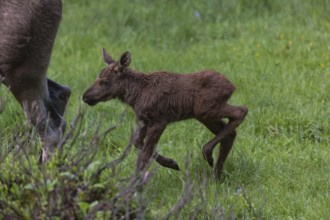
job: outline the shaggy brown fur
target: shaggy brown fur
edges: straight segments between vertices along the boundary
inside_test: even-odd
[[[130,63],[130,53],[127,52],[123,54],[118,62],[114,61],[108,53],[103,49],[103,57],[108,66],[102,70],[100,74],[94,83],[83,95],[83,100],[90,105],[94,105],[101,101],[105,101],[114,98],[118,98],[123,102],[131,106],[134,110],[138,121],[142,121],[144,126],[142,129],[136,145],[141,150],[138,157],[138,169],[143,169],[153,155],[158,163],[166,167],[179,170],[179,168],[176,162],[169,158],[166,158],[154,152],[158,141],[167,124],[177,121],[191,118],[195,118],[206,126],[210,130],[216,136],[203,147],[203,153],[210,166],[213,166],[213,162],[212,153],[215,146],[219,143],[221,144],[220,152],[215,169],[217,177],[220,177],[221,170],[229,152],[232,147],[236,134],[235,130],[243,120],[248,111],[247,107],[229,105],[227,102],[235,89],[234,85],[222,75],[214,71],[206,70],[197,73],[187,74],[175,74],[162,71],[156,72],[149,74],[145,74],[132,70],[128,67]],[[222,118],[228,118],[229,122],[225,123]]]
[[[52,151],[59,141],[65,126],[65,122],[62,117],[64,113],[65,107],[71,93],[69,88],[56,83],[46,78],[46,74],[55,38],[61,17],[61,0],[0,0],[0,77],[5,85],[7,86],[22,106],[29,121],[35,126],[43,141],[43,153],[41,158],[42,162],[48,158],[48,151]]]

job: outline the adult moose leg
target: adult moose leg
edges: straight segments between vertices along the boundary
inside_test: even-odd
[[[22,85],[14,83],[15,78],[10,77],[11,75],[6,78],[6,83],[16,98],[21,104],[24,110],[26,117],[31,124],[34,125],[41,138],[43,145],[41,161],[46,161],[50,154],[59,142],[65,127],[65,122],[61,115],[57,110],[64,113],[64,106],[56,108],[53,101],[50,97],[48,90],[47,80],[46,76],[41,74],[33,75],[34,74],[28,75],[24,74],[26,69],[30,69],[27,64],[14,69],[13,73],[22,75],[21,79],[27,84]],[[68,96],[63,100],[54,100],[60,104],[60,102],[66,103]],[[58,95],[60,96],[64,95],[59,86]],[[36,67],[32,67],[33,70]]]
[[[199,120],[203,122],[207,122],[207,126],[215,132],[216,132],[216,126],[215,122],[219,121],[222,118],[228,118],[229,122],[225,125],[221,124],[217,124],[220,130],[217,132],[216,136],[203,147],[203,152],[204,156],[207,160],[210,165],[213,166],[213,162],[212,153],[215,146],[220,142],[221,142],[220,154],[217,163],[216,172],[216,176],[220,178],[221,171],[224,163],[231,148],[236,135],[235,129],[239,126],[245,117],[248,111],[247,107],[239,106],[234,106],[227,104],[220,108],[217,114],[211,114],[199,115]],[[212,125],[211,121],[214,121]],[[222,125],[222,129],[220,128]]]
[[[10,90],[22,106],[26,116],[31,123],[35,126],[43,142],[43,151],[41,159],[44,162],[48,157],[50,152],[55,148],[59,141],[65,126],[65,120],[62,118],[66,104],[70,95],[70,89],[60,85],[46,78],[46,74],[55,38],[61,17],[62,4],[60,0],[24,1],[17,0],[5,1],[0,1],[0,69],[4,83]]]
[[[162,166],[176,170],[180,170],[179,166],[178,165],[173,159],[165,157],[157,153],[157,151],[156,150],[153,154],[154,159]],[[142,150],[144,145],[144,140],[146,136],[148,127],[144,124],[140,130],[140,133],[138,138],[135,144],[135,148],[136,147],[140,150]]]

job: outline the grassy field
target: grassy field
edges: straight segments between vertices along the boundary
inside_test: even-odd
[[[163,1],[100,0],[96,1],[80,0],[63,0],[63,18],[56,42],[48,74],[50,78],[70,86],[73,92],[66,114],[67,121],[72,121],[80,108],[86,113],[81,127],[85,132],[82,138],[92,134],[95,125],[102,121],[101,130],[116,122],[126,107],[117,100],[99,104],[92,108],[82,103],[81,96],[104,66],[101,54],[103,46],[116,59],[128,49],[132,55],[131,68],[145,72],[160,70],[187,73],[208,68],[224,73],[238,88],[230,100],[231,104],[248,106],[249,112],[243,124],[237,129],[238,135],[233,148],[225,164],[223,179],[219,182],[214,180],[212,171],[202,156],[201,147],[212,138],[211,132],[195,121],[190,120],[170,125],[163,135],[158,145],[159,152],[176,160],[182,169],[178,172],[161,168],[155,162],[150,168],[155,175],[144,188],[143,195],[155,219],[162,218],[183,195],[187,184],[193,185],[194,196],[177,217],[177,219],[192,219],[197,206],[203,205],[196,218],[201,219],[224,218],[261,219],[329,219],[330,215],[330,32],[330,2],[326,0],[311,1],[251,0]],[[129,109],[118,129],[110,133],[102,143],[96,160],[107,161],[117,158],[127,145],[135,120],[133,110]],[[1,102],[4,108],[0,118],[0,135],[2,148],[7,147],[12,140],[12,132],[17,126],[24,126],[24,113],[5,87],[0,86]],[[136,149],[122,163],[122,176],[130,176],[135,170]],[[79,151],[79,142],[70,150]]]

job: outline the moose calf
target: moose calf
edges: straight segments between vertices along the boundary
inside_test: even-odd
[[[226,103],[235,89],[234,85],[222,75],[213,71],[205,70],[197,73],[187,74],[176,74],[160,71],[149,74],[145,74],[133,70],[128,67],[131,60],[130,52],[125,52],[117,63],[103,48],[103,58],[108,66],[103,69],[92,86],[83,94],[83,101],[92,106],[101,101],[106,101],[114,98],[118,98],[123,102],[131,106],[134,110],[138,121],[142,122],[143,126],[135,144],[141,150],[138,156],[137,166],[138,170],[142,170],[153,156],[160,165],[179,171],[179,167],[175,161],[158,154],[155,150],[156,145],[167,124],[177,121],[191,118],[195,118],[206,126],[216,136],[206,144],[205,144],[202,151],[205,158],[212,167],[213,163],[212,153],[215,146],[219,143],[221,144],[219,155],[215,168],[215,175],[219,178],[226,158],[232,147],[236,134],[235,130],[242,122],[248,111],[247,107],[230,105]],[[223,122],[223,118],[228,118],[228,123]]]

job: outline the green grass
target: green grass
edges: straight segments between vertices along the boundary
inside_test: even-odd
[[[158,143],[158,150],[163,154],[176,160],[181,167],[181,172],[176,172],[161,168],[155,163],[150,167],[156,173],[146,187],[144,193],[155,218],[163,217],[181,197],[186,180],[186,170],[190,173],[190,181],[198,192],[189,205],[183,208],[180,219],[190,218],[200,199],[205,198],[204,205],[210,219],[215,211],[224,213],[225,218],[233,217],[251,219],[258,217],[265,219],[328,219],[330,215],[330,73],[330,2],[325,0],[313,1],[282,1],[240,0],[176,1],[124,0],[120,1],[102,0],[95,1],[79,0],[64,0],[62,22],[56,41],[49,70],[49,77],[72,88],[73,93],[66,114],[67,121],[71,121],[81,106],[86,112],[82,127],[91,133],[96,121],[102,121],[102,129],[114,123],[126,107],[117,100],[99,104],[92,108],[85,106],[80,97],[104,66],[101,56],[101,50],[104,46],[116,60],[126,49],[132,53],[131,68],[146,72],[164,70],[187,73],[205,69],[213,69],[225,74],[237,87],[229,103],[249,106],[249,112],[243,124],[237,129],[238,135],[233,148],[225,164],[224,179],[220,182],[215,181],[210,168],[202,158],[201,147],[213,137],[203,126],[192,120],[177,123],[169,126]],[[11,140],[12,129],[25,123],[22,110],[3,85],[0,89],[2,102],[6,104],[0,118],[0,135],[2,147],[6,147]],[[102,146],[98,159],[107,161],[118,157],[128,143],[131,129],[135,124],[133,112],[129,108],[128,113],[120,127],[108,136]],[[124,175],[129,176],[134,172],[136,156],[135,149],[123,163]],[[199,220],[207,217],[204,213],[199,215]],[[80,150],[78,143],[74,149]]]

